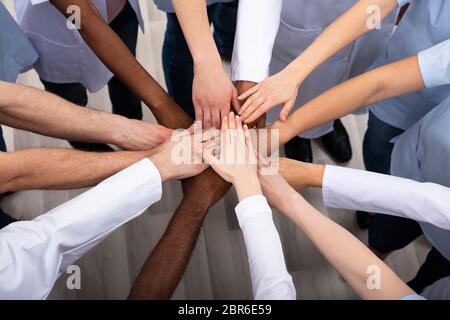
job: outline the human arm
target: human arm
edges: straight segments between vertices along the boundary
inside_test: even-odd
[[[192,122],[188,115],[183,112],[167,94],[164,90],[139,63],[121,40],[110,27],[101,17],[92,1],[88,0],[49,0],[63,15],[68,16],[67,9],[69,6],[76,5],[79,7],[82,18],[79,32],[85,42],[110,71],[113,73],[137,96],[149,107],[160,124],[170,128],[188,128]]]
[[[283,144],[295,136],[324,123],[339,118],[356,110],[361,107],[375,103],[383,100],[428,88],[436,87],[442,85],[450,84],[450,40],[446,40],[411,57],[380,67],[345,82],[325,92],[294,112],[284,123],[279,121],[273,124],[272,128],[280,130],[280,143]]]
[[[221,58],[213,38],[207,12],[206,0],[173,0],[173,4],[176,14],[192,56],[194,63],[194,76],[192,92],[193,101],[195,109],[196,120],[203,121],[204,127],[208,128],[212,127],[219,128],[222,118],[228,114],[231,106],[238,109],[237,92],[223,68]]]
[[[360,0],[351,8],[332,23],[315,39],[315,41],[282,71],[263,81],[256,86],[239,97],[241,99],[248,98],[246,102],[242,107],[240,112],[245,122],[251,122],[252,119],[265,112],[276,105],[283,104],[283,108],[280,114],[280,119],[284,122],[295,102],[298,90],[304,80],[319,66],[339,51],[363,35],[373,30],[380,21],[372,21],[374,13],[382,20],[387,16],[399,5],[405,4],[407,0]],[[253,118],[248,118],[251,114]]]
[[[151,124],[88,108],[81,108],[55,95],[31,87],[0,81],[0,123],[19,129],[25,130],[49,136],[78,141],[110,143],[126,150],[149,150],[164,142],[170,135],[172,130],[156,124]]]
[[[253,149],[249,131],[246,126],[242,127],[240,118],[231,114],[222,122],[222,136],[220,156],[216,155],[210,150],[206,150],[204,157],[214,170],[226,180],[232,183],[236,190],[239,202],[235,210],[241,229],[243,233],[248,255],[254,298],[258,300],[265,299],[296,299],[295,288],[286,267],[280,239],[272,218],[272,212],[265,198],[262,194],[260,185],[257,176],[256,155]]]
[[[73,263],[117,228],[139,215],[149,206],[161,198],[162,186],[163,181],[189,177],[201,173],[207,165],[187,163],[181,164],[171,161],[173,153],[180,140],[193,139],[191,135],[184,133],[177,133],[178,137],[161,145],[155,153],[111,177],[82,195],[31,221],[14,223],[0,231],[0,298],[9,299],[43,299],[47,297],[54,283],[67,267]],[[203,142],[194,140],[192,150],[202,150],[208,141]]]
[[[419,61],[417,56],[413,56],[403,60],[375,69],[345,82],[327,91],[309,102],[290,115],[285,122],[279,121],[275,122],[271,127],[273,129],[278,129],[280,134],[280,144],[284,144],[293,137],[299,134],[331,120],[337,119],[354,111],[361,107],[387,99],[420,90],[425,87],[420,68]]]
[[[362,243],[348,231],[320,213],[308,203],[279,175],[260,176],[263,190],[270,203],[276,207],[299,227],[360,297],[364,299],[376,299],[397,300],[416,294],[400,278]],[[380,278],[381,286],[375,288],[369,287],[371,270],[376,270]]]
[[[423,183],[398,177],[353,169],[328,165],[310,164],[283,158],[280,161],[280,172],[294,189],[298,190],[304,187],[313,187],[322,188],[324,206],[352,210],[359,210],[402,217],[432,224],[444,229],[450,229],[450,189],[433,183]]]

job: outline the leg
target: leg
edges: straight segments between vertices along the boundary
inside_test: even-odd
[[[404,132],[401,129],[391,126],[378,118],[371,112],[369,112],[368,128],[363,141],[363,158],[366,170],[384,174],[389,174],[390,170],[391,155],[393,150],[394,145],[390,141],[395,137]],[[366,229],[370,224],[373,218],[373,214],[369,214],[365,212],[359,211],[357,213],[357,220],[358,224],[362,229]]]
[[[193,60],[183,34],[181,27],[175,13],[167,13],[167,26],[163,45],[162,56],[163,66],[165,79],[169,95],[173,98],[176,103],[193,119],[195,118],[195,113],[192,98],[192,87],[194,72]]]
[[[386,215],[379,214],[374,217],[369,229],[369,248],[381,259],[386,258],[390,252],[398,250],[405,247],[421,235],[423,234],[420,224],[415,221],[408,219]]]
[[[365,135],[363,143],[363,157],[366,170],[379,173],[386,174],[390,174],[390,168],[391,156],[394,145],[390,141],[397,136],[404,132],[403,130],[389,125],[375,116],[372,112],[369,112],[368,128]]]
[[[426,287],[445,277],[450,276],[450,262],[438,251],[433,247],[428,254],[426,259],[424,263],[420,268],[417,274],[408,284],[413,290],[420,294]]]
[[[141,120],[143,116],[141,102],[115,75],[108,84],[109,93],[112,104],[112,109],[113,113],[127,117],[127,118]],[[132,53],[136,56],[136,49],[138,34],[138,30],[139,24],[135,13],[128,1],[122,12],[111,22],[110,26],[121,39]]]
[[[219,3],[216,5],[210,6],[212,10],[210,16],[210,18],[214,27],[214,32],[213,36],[219,52],[225,59],[231,60],[234,43],[235,34],[236,30],[237,16],[238,6],[238,1],[236,0],[229,3]]]
[[[80,106],[84,107],[88,104],[88,99],[86,89],[82,84],[78,83],[65,83],[61,84],[48,82],[42,79],[41,79],[46,91],[57,95],[62,98]],[[105,144],[97,144],[80,142],[68,141],[75,148],[80,150],[93,151],[112,151],[114,150]]]

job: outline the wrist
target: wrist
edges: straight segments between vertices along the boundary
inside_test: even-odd
[[[104,142],[112,144],[124,150],[127,150],[127,142],[129,141],[128,136],[129,131],[128,128],[130,120],[122,116],[112,115],[113,117],[111,123],[107,124],[107,132],[108,136],[106,136]]]
[[[167,163],[165,163],[164,159],[161,158],[158,153],[157,153],[148,157],[152,162],[158,170],[161,178],[161,181],[164,182],[170,180],[170,171],[168,168]]]
[[[321,188],[322,188],[324,173],[325,169],[325,165],[313,164],[308,164],[309,167],[308,172],[308,184],[310,187]]]
[[[194,73],[200,72],[204,71],[209,72],[212,70],[217,70],[219,69],[223,71],[221,58],[217,50],[215,50],[216,52],[204,54],[197,55],[194,59]]]
[[[300,56],[293,62],[286,67],[283,71],[290,80],[291,81],[295,83],[297,87],[301,87],[300,86],[304,80],[312,71],[307,68],[308,64],[303,61],[302,56]]]
[[[251,176],[239,177],[233,180],[233,184],[235,188],[239,201],[239,202],[245,199],[246,198],[257,195],[262,195],[262,190],[257,176],[256,174]]]

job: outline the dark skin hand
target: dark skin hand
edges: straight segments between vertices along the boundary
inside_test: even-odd
[[[210,207],[224,196],[230,186],[210,169],[197,176],[183,181],[184,198],[174,215],[166,232],[157,245],[147,261],[129,298],[144,299],[169,299],[175,289],[185,270],[200,230],[203,219]],[[121,40],[101,17],[90,0],[50,0],[53,5],[66,16],[66,8],[71,5],[79,5],[81,14],[81,28],[80,33],[84,40],[106,66],[131,90],[144,101],[160,124],[172,129],[187,128],[192,124],[192,120],[167,94],[164,90],[146,71],[139,63]],[[202,197],[197,196],[202,193]]]

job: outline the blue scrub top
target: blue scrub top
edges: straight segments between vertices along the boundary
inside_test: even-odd
[[[38,54],[3,4],[0,3],[0,80],[11,82],[15,82],[18,76],[21,72],[26,71],[31,68],[38,58]]]
[[[382,66],[413,55],[444,41],[450,39],[450,1],[446,0],[412,0],[409,8],[392,37],[384,53],[377,60],[371,68]],[[395,127],[405,130],[413,125],[450,95],[450,84],[445,86],[430,88],[417,92],[387,100],[370,106],[370,110],[381,120]],[[398,2],[402,4],[408,1],[402,0]]]
[[[399,137],[395,144],[392,156],[391,167],[391,171],[392,175],[398,176],[422,182],[430,182],[450,187],[450,136],[449,132],[450,118],[450,96],[435,108],[422,119]],[[450,230],[445,230],[426,223],[420,223],[425,236],[434,247],[450,261]],[[449,214],[450,212],[450,198],[449,200]],[[434,210],[431,206],[428,210]]]

